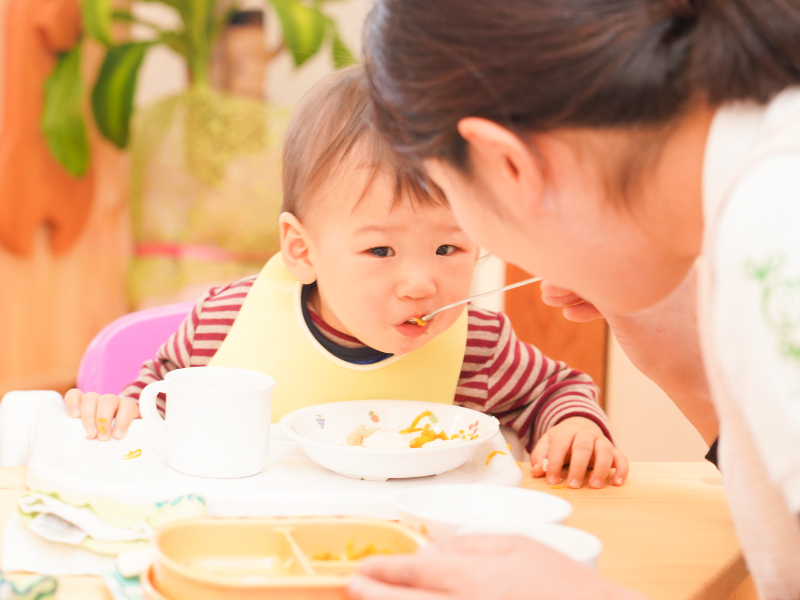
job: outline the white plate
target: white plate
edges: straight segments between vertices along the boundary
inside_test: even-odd
[[[466,408],[447,404],[404,400],[357,400],[316,405],[294,411],[284,416],[280,422],[282,432],[300,445],[301,449],[316,463],[344,476],[374,481],[385,481],[392,478],[408,478],[442,474],[458,467],[469,459],[484,442],[499,435],[499,421],[494,417]],[[466,436],[468,441],[450,442],[430,448],[377,449],[347,445],[348,434],[360,426],[394,432],[406,429],[423,413],[431,413],[419,421],[418,428],[430,424],[435,431],[443,431],[449,438],[454,435]],[[418,434],[408,434],[409,441]]]
[[[166,462],[164,437],[139,420],[133,422],[127,436],[122,440],[97,441],[84,439],[80,421],[68,416],[60,399],[41,403],[31,457],[28,463],[28,486],[32,489],[54,490],[79,495],[103,495],[122,501],[137,503],[150,503],[189,493],[201,493],[207,498],[210,514],[224,516],[268,516],[339,515],[397,519],[393,496],[399,491],[442,483],[490,483],[495,485],[518,486],[522,480],[522,471],[510,455],[496,455],[486,464],[487,456],[496,450],[508,450],[501,435],[478,445],[469,460],[456,469],[438,476],[381,482],[363,481],[339,476],[309,460],[296,444],[283,435],[277,425],[273,425],[267,468],[258,475],[240,479],[204,479],[181,474],[171,469]],[[135,459],[121,460],[125,455],[140,448],[142,454]],[[38,392],[28,392],[19,401],[32,401]]]
[[[536,541],[557,551],[578,562],[591,570],[595,571],[602,548],[600,540],[591,534],[582,530],[557,524],[546,523],[485,522],[464,526],[457,531],[455,535],[519,535]]]
[[[573,512],[570,503],[556,496],[533,490],[485,485],[445,485],[430,486],[420,493],[412,490],[398,493],[395,503],[401,522],[437,541],[452,537],[463,526],[473,524],[506,523],[523,524],[561,523]]]

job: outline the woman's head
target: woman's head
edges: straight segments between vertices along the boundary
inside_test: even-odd
[[[377,0],[366,31],[367,70],[379,129],[399,152],[425,163],[434,180],[442,186],[465,229],[481,243],[509,260],[621,310],[632,310],[655,300],[680,280],[699,249],[702,218],[699,208],[702,155],[713,107],[730,100],[750,99],[763,102],[800,79],[800,20],[795,0],[506,0],[495,4],[483,0]],[[604,288],[603,280],[617,281],[616,290]],[[619,289],[631,302],[621,300]]]

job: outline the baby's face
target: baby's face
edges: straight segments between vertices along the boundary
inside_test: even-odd
[[[450,208],[442,206],[420,206],[406,198],[392,208],[393,183],[383,176],[375,180],[362,200],[356,207],[363,185],[341,182],[327,186],[324,214],[313,219],[308,228],[313,241],[310,253],[317,277],[319,297],[312,301],[328,324],[378,350],[395,354],[404,354],[419,348],[452,325],[464,307],[447,310],[436,316],[424,327],[407,323],[408,319],[421,317],[445,305],[468,297],[479,248],[459,229]]]

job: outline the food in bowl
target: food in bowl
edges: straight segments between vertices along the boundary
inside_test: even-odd
[[[370,428],[362,424],[348,434],[347,446],[359,446],[367,448],[380,449],[427,448],[473,440],[480,436],[477,432],[466,433],[462,430],[449,436],[442,430],[437,432],[430,423],[426,423],[423,427],[419,427],[420,421],[426,417],[434,423],[439,422],[432,411],[427,410],[417,415],[409,427],[398,431],[390,431],[380,428]]]
[[[285,415],[280,422],[281,431],[290,439],[297,442],[304,453],[314,462],[340,475],[370,481],[438,475],[458,468],[472,457],[484,443],[491,444],[494,437],[499,434],[499,423],[495,417],[464,407],[451,404],[406,400],[387,400],[376,399],[331,402],[302,408]],[[481,460],[493,449],[487,446]],[[401,447],[397,436],[403,437],[405,442]]]

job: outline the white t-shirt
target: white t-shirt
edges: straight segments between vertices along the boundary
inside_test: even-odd
[[[700,260],[700,321],[705,363],[720,421],[720,466],[728,491],[729,501],[746,558],[763,600],[795,600],[800,597],[800,440],[800,89],[792,88],[777,96],[769,105],[735,104],[717,111],[706,148],[703,185],[705,228],[703,256]]]

